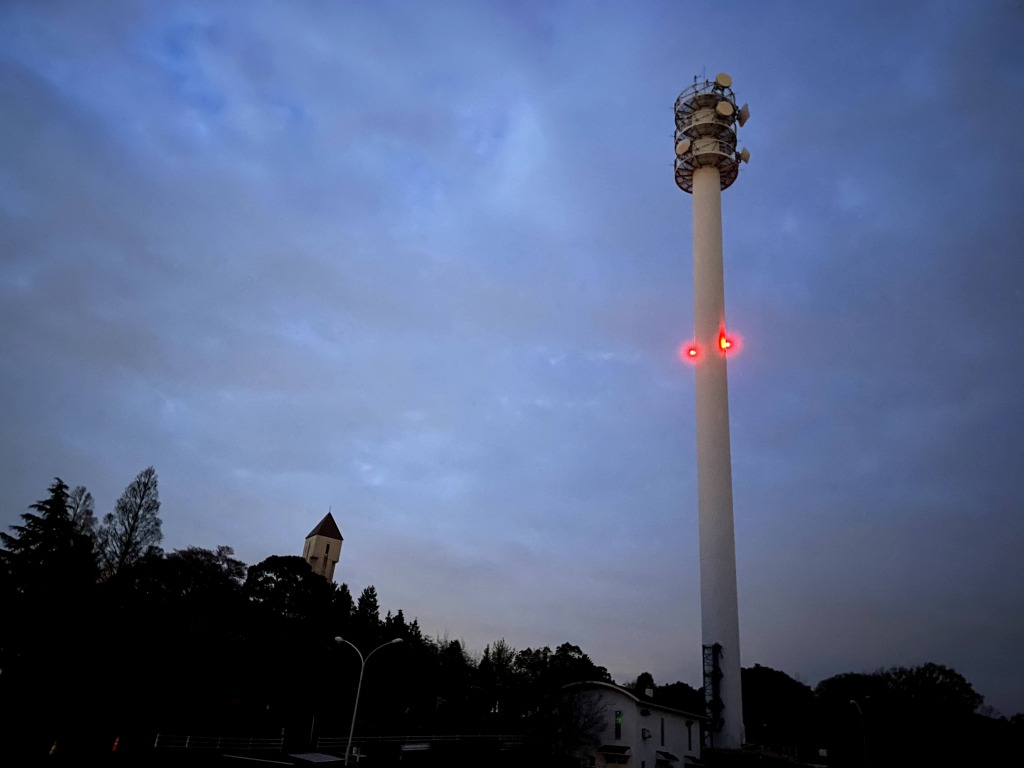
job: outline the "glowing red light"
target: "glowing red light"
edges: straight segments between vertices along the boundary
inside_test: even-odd
[[[742,348],[742,339],[734,334],[726,332],[724,325],[719,327],[718,342],[718,349],[724,355],[731,355],[737,353]]]
[[[711,342],[707,348],[713,351],[717,351],[724,356],[731,356],[741,351],[743,346],[743,338],[731,333],[727,333],[723,325],[719,330],[716,342]],[[694,340],[682,344],[678,349],[678,355],[681,361],[695,365],[701,363],[706,349]]]
[[[692,363],[696,363],[700,355],[700,350],[696,342],[689,342],[682,345],[679,349],[679,358],[685,362]]]

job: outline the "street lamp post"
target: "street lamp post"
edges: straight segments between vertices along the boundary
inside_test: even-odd
[[[350,728],[345,754],[344,765],[348,767],[357,712],[361,690],[363,675],[366,663],[375,652],[385,647],[402,642],[402,638],[396,638],[375,648],[364,657],[356,645],[339,636],[335,638],[335,642],[339,644],[345,643],[354,649],[359,657],[361,665]]]
[[[866,767],[868,763],[867,744],[866,737],[866,724],[863,711],[857,700],[851,698],[850,702],[858,711],[861,726],[862,736],[862,757],[863,765]]]

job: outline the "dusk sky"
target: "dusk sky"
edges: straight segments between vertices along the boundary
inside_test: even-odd
[[[517,649],[574,642],[622,683],[650,670],[657,683],[702,681],[693,370],[676,356],[693,325],[691,199],[673,184],[673,101],[695,78],[728,72],[752,116],[739,135],[752,158],[722,200],[728,326],[744,341],[729,367],[742,664],[775,667],[810,685],[834,674],[933,662],[955,667],[1000,714],[1024,711],[1024,14],[1022,2],[211,2],[1,2],[0,12],[0,526],[7,531],[56,477],[91,490],[101,517],[142,468],[157,468],[166,549],[228,545],[250,566],[273,554],[301,554],[304,536],[331,509],[346,539],[335,577],[355,594],[375,584],[383,610],[402,610],[429,635],[463,640],[473,655],[501,637]]]

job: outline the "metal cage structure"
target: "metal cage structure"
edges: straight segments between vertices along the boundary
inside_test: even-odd
[[[722,72],[713,80],[697,81],[681,93],[675,103],[675,181],[681,190],[693,193],[693,173],[698,168],[711,165],[719,167],[721,177],[721,190],[726,189],[734,183],[738,175],[740,162],[750,157],[745,150],[737,152],[737,127],[746,121],[747,107],[737,108],[735,96],[731,88],[731,78]]]

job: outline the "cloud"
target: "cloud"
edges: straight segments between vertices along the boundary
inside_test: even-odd
[[[339,579],[377,586],[383,603],[476,647],[504,636],[517,647],[575,642],[622,680],[650,670],[659,682],[700,681],[692,379],[674,351],[691,333],[690,201],[671,182],[672,101],[693,74],[728,69],[754,116],[740,134],[753,159],[723,198],[728,323],[745,341],[729,368],[744,658],[810,677],[915,660],[951,661],[1001,709],[1024,707],[1003,672],[1019,667],[1019,550],[1020,349],[1022,148],[1020,124],[1020,15],[1009,3],[938,10],[925,2],[858,8],[648,4],[628,11],[574,3],[418,6],[255,3],[243,14],[230,4],[59,6],[12,5],[0,47],[0,392],[6,407],[2,523],[12,524],[55,474],[90,487],[101,512],[144,465],[159,470],[167,547],[231,545],[247,563],[299,549],[303,533],[332,506],[347,538]],[[688,35],[694,13],[728,37]]]

